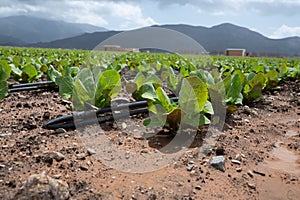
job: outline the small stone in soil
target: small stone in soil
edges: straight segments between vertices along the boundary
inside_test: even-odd
[[[251,172],[253,171],[248,170],[247,173],[252,179],[254,176],[255,175]]]
[[[58,162],[62,161],[62,159],[63,161],[65,157],[62,153],[58,152],[53,152],[51,155],[51,157],[57,161]]]
[[[242,172],[242,168],[240,167],[241,168],[236,168],[237,173],[238,172]]]
[[[264,172],[256,170],[253,170],[253,172],[262,176],[265,176],[266,174]]]
[[[197,171],[193,170],[190,172],[190,176],[195,176],[196,172]]]
[[[187,171],[193,171],[191,170],[195,167],[193,166],[195,165],[191,164],[187,166]]]
[[[60,179],[62,175],[60,174],[56,174],[58,175],[53,175],[52,178],[56,179]]]
[[[66,130],[62,128],[59,128],[55,130],[55,133],[58,134],[66,133],[67,131]]]
[[[92,155],[96,154],[96,151],[94,149],[88,148],[87,147],[87,151],[88,155]]]
[[[249,107],[250,106],[245,105],[244,107],[244,111],[246,114],[250,114],[251,110]]]
[[[237,154],[235,158],[235,160],[242,161],[242,157],[241,154]]]
[[[242,163],[240,161],[236,160],[232,160],[230,161],[234,164],[240,165]]]
[[[83,165],[79,167],[81,168],[80,169],[84,171],[88,171],[88,167]]]
[[[243,178],[246,180],[248,180],[248,176],[245,174],[243,174],[242,177]]]
[[[86,154],[84,153],[80,153],[76,155],[76,159],[79,160],[84,160],[86,156]]]
[[[256,189],[256,185],[248,182],[248,187],[255,190]]]
[[[216,169],[221,171],[224,172],[226,171],[225,163],[225,159],[224,156],[215,156],[215,158],[214,156],[210,162],[210,165]]]
[[[247,123],[250,123],[250,120],[246,119],[243,120]]]
[[[43,131],[42,131],[38,133],[41,135],[45,135],[47,133]]]
[[[197,190],[201,190],[201,185],[200,187],[199,185],[194,188]]]

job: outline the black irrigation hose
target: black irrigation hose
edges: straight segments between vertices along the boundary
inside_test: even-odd
[[[54,89],[53,87],[45,86],[40,87],[36,86],[32,86],[32,87],[13,88],[8,90],[9,93],[17,92],[28,91],[32,90],[47,89]]]
[[[84,127],[88,125],[92,125],[95,124],[95,119],[93,118],[82,118],[82,120],[78,119],[77,123],[76,121],[76,126],[74,121],[66,122],[67,123],[58,124],[44,125],[44,128],[50,129],[54,130],[59,128],[70,129],[75,129],[76,127]],[[108,121],[112,121],[128,117],[128,113],[120,113],[116,114],[113,114],[115,115],[110,114],[103,116],[101,116],[97,117],[98,124],[99,123],[103,123]],[[149,112],[147,108],[142,108],[144,109],[140,109],[129,111],[129,114],[130,116],[140,114],[146,114]]]
[[[45,81],[41,82],[28,83],[20,84],[10,84],[8,87],[9,89],[16,88],[30,87],[35,86],[40,86],[51,85],[51,86],[55,84],[53,81]]]
[[[124,109],[139,108],[148,106],[148,105],[147,101],[135,101],[137,102],[132,102],[124,104],[121,104],[116,106],[104,108],[97,110],[96,112],[97,116],[98,114],[102,114],[108,112],[124,110]],[[176,103],[178,100],[178,98],[176,97],[170,98],[172,100]]]
[[[75,114],[77,119],[81,118],[85,121],[89,121],[89,120],[93,119],[93,116],[98,116],[98,115],[106,113],[115,111],[119,111],[128,109],[132,109],[133,110],[129,110],[129,114],[132,115],[140,114],[149,112],[147,108],[145,108],[146,107],[148,106],[147,101],[139,101],[135,102],[132,102],[111,107],[102,108],[95,111],[82,111]],[[74,121],[74,116],[75,115],[72,114],[60,117],[59,117],[49,121],[43,125],[44,128],[49,129],[65,128],[68,129],[75,128]],[[128,113],[120,113],[118,114],[108,114],[104,116],[99,116],[98,119],[100,118],[99,122],[101,123],[107,121],[111,121],[126,117],[128,116]],[[173,100],[176,104],[178,101],[178,97],[174,97],[169,99]],[[137,108],[141,108],[145,107],[142,109],[137,110]],[[81,122],[84,123],[86,122]]]
[[[51,81],[47,81],[43,82],[28,83],[22,84],[12,84],[8,86],[8,90],[10,93],[17,92],[33,90],[44,89],[50,89],[55,87],[55,83]]]

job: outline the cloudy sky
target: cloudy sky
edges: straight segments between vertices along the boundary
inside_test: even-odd
[[[271,38],[279,38],[291,36],[300,36],[300,0],[187,0],[183,1],[179,0],[115,0],[111,1],[101,0],[0,0],[0,17],[15,15],[29,15],[71,22],[87,23],[107,28],[113,30],[127,30],[155,24],[176,24],[181,23],[193,25],[210,27],[218,24],[227,22],[246,27],[259,32]]]

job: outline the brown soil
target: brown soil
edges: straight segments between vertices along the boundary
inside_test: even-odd
[[[109,159],[97,159],[107,156],[104,148],[102,153],[97,147],[97,143],[93,144],[82,136],[88,132],[90,139],[99,134],[104,135],[112,144],[120,146],[127,154],[125,160],[136,159],[129,155],[145,155],[158,152],[160,148],[169,142],[169,137],[157,136],[153,135],[145,139],[141,134],[151,134],[151,130],[145,129],[141,126],[140,119],[135,119],[136,124],[133,126],[126,120],[116,125],[106,124],[102,126],[102,130],[88,129],[83,133],[79,131],[69,131],[64,133],[43,129],[42,125],[50,119],[71,113],[65,106],[68,102],[62,100],[56,92],[30,92],[12,94],[5,99],[0,101],[0,199],[13,199],[18,190],[30,175],[46,173],[51,177],[64,181],[69,185],[70,199],[299,199],[300,191],[300,80],[282,83],[280,91],[269,93],[247,106],[242,106],[234,114],[228,114],[224,130],[218,136],[214,147],[208,150],[206,156],[200,156],[199,151],[203,142],[201,138],[197,138],[196,143],[184,151],[178,160],[174,160],[163,168],[145,173],[131,173],[113,168]],[[226,171],[222,172],[211,167],[209,163],[212,157],[218,155],[225,156]],[[59,152],[64,155],[64,160],[58,161],[49,156],[54,152]],[[114,160],[113,167],[124,164],[124,158]],[[94,155],[87,155],[87,149],[92,148],[96,151]],[[164,152],[159,152],[162,157],[169,154]]]

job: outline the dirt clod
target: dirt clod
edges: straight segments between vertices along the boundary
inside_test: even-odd
[[[70,195],[69,194],[69,189],[68,184],[60,180],[56,180],[42,173],[43,174],[37,174],[31,175],[28,179],[18,190],[14,197],[15,199],[22,200],[34,199],[45,200],[57,200],[55,199],[65,200],[69,199]]]

